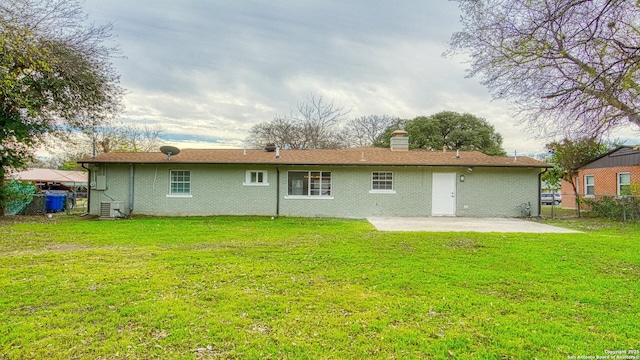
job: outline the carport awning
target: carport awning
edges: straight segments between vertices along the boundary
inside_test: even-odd
[[[12,178],[17,180],[26,181],[41,182],[45,183],[50,182],[55,183],[59,183],[66,186],[84,186],[88,185],[88,177],[87,173],[80,171],[71,171],[34,168],[12,174]]]

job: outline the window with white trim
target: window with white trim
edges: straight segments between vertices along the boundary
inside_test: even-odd
[[[288,190],[287,194],[290,196],[304,196],[315,197],[330,196],[332,195],[331,188],[331,172],[313,171],[288,171]]]
[[[627,173],[618,173],[618,195],[629,195],[631,194],[631,190],[630,173],[626,172]]]
[[[386,193],[393,192],[394,188],[393,183],[393,172],[387,171],[373,171],[371,177],[371,192],[382,192]]]
[[[246,172],[244,185],[249,186],[269,186],[268,180],[267,171],[261,170],[248,170]]]
[[[170,195],[191,195],[191,176],[189,170],[170,170]]]
[[[594,196],[595,194],[595,182],[594,175],[585,175],[584,179],[585,187],[585,195],[588,196]]]

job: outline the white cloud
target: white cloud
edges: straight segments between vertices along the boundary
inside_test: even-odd
[[[160,124],[177,145],[203,147],[205,138],[211,147],[240,146],[253,125],[290,112],[312,93],[351,110],[350,116],[385,114],[406,118],[432,114],[445,110],[471,113],[489,120],[504,137],[504,146],[509,151],[529,152],[542,149],[543,142],[533,139],[524,127],[517,127],[504,102],[492,102],[486,90],[474,79],[466,79],[461,58],[445,58],[441,56],[452,33],[459,28],[459,16],[455,2],[400,0],[393,2],[367,2],[351,0],[305,1],[281,0],[268,1],[194,0],[183,2],[163,0],[112,1],[86,0],[85,8],[91,19],[99,23],[112,22],[126,59],[115,59],[114,63],[121,75],[122,85],[130,91],[125,100],[127,110],[122,120],[148,124]]]

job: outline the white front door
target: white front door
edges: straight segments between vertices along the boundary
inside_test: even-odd
[[[433,173],[432,190],[432,216],[456,216],[456,173]]]

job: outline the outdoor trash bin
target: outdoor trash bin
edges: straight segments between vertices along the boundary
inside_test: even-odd
[[[66,194],[47,194],[45,200],[45,212],[60,212],[64,210],[64,206],[66,198]]]

